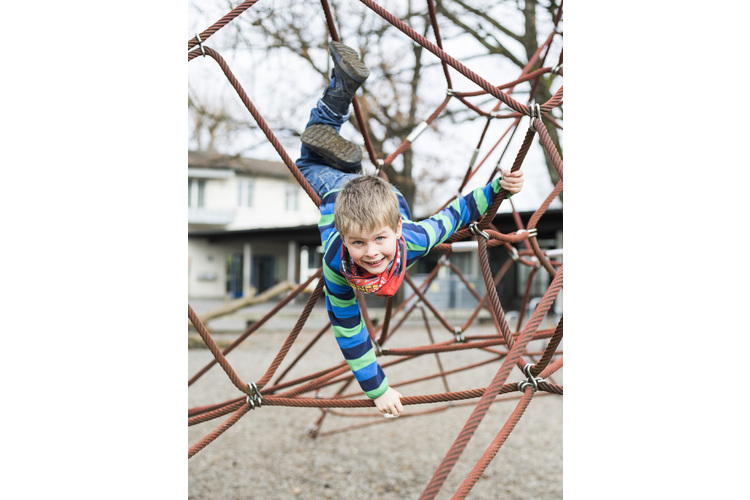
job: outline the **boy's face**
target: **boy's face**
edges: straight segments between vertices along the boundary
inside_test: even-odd
[[[343,241],[348,250],[350,256],[356,264],[372,274],[382,273],[393,260],[396,254],[397,242],[401,235],[401,220],[395,232],[390,226],[382,226],[371,231],[360,231],[344,236]]]

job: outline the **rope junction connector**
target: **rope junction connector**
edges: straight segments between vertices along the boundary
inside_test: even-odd
[[[516,248],[516,247],[511,246],[512,251],[507,252],[510,254],[510,255],[513,261],[518,261],[520,257],[517,249]]]
[[[537,118],[542,119],[541,106],[537,103],[532,103],[530,106],[530,112],[529,117],[530,115],[529,130],[534,129],[534,119]]]
[[[558,64],[551,69],[550,72],[554,74],[559,75],[559,71],[563,68],[563,64]]]
[[[477,222],[473,222],[469,227],[471,231],[474,235],[478,237],[480,236],[484,238],[487,242],[490,238],[489,234],[482,230],[478,228],[478,226]]]
[[[456,91],[450,88],[449,87],[446,91],[446,95],[450,96],[454,96],[456,95]]]
[[[378,340],[372,340],[372,342],[375,348],[378,357],[384,354],[384,350],[383,349],[377,341]]]
[[[246,403],[250,405],[251,409],[260,408],[262,405],[262,397],[260,391],[255,383],[250,383],[247,388],[248,392],[246,399]]]
[[[454,331],[453,333],[457,342],[461,343],[465,343],[466,339],[462,332],[462,328],[460,326],[456,326],[454,327]]]
[[[202,44],[202,41],[198,33],[197,32],[195,36],[198,42],[198,46],[200,49],[203,57],[207,56],[204,48]]]
[[[516,234],[521,234],[525,232],[528,233],[528,239],[533,238],[537,236],[537,229],[535,226],[534,228],[528,229],[520,229],[516,231]]]
[[[377,159],[376,174],[379,174],[382,170],[384,168],[385,162],[383,159]]]
[[[537,391],[539,390],[539,382],[545,382],[545,379],[538,377],[532,377],[530,370],[535,365],[531,364],[526,364],[523,370],[526,376],[527,376],[527,380],[518,382],[518,390],[523,393],[527,386],[533,386],[534,390]]]

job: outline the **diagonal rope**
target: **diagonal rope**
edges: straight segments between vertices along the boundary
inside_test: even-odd
[[[542,320],[562,286],[562,279],[563,273],[561,267],[518,340],[515,347],[503,361],[501,366],[461,431],[421,495],[419,499],[429,499],[434,498],[452,469],[487,412],[492,400],[498,393],[516,362],[520,359],[522,351],[531,339],[534,330]]]

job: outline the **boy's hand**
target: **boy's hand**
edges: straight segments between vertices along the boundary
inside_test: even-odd
[[[402,395],[390,386],[384,394],[374,400],[376,406],[379,412],[385,415],[391,415],[395,417],[398,417],[400,413],[403,413],[404,409],[400,399]]]
[[[523,172],[520,170],[513,172],[506,170],[503,173],[500,183],[501,187],[505,189],[512,195],[516,194],[521,191],[524,181]]]

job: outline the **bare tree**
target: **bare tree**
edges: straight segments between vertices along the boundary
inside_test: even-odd
[[[436,0],[437,11],[454,25],[481,44],[489,55],[500,55],[522,70],[540,48],[540,43],[537,16],[540,12],[547,17],[545,25],[551,28],[561,12],[562,1],[550,0],[545,4],[536,0],[512,0],[485,2],[468,2],[461,0]],[[541,103],[548,101],[552,95],[551,89],[555,74],[541,77],[533,87],[533,101]],[[503,17],[497,15],[498,9],[493,7],[509,7],[517,11],[519,20],[517,29],[501,22]],[[545,119],[548,131],[562,157],[562,148],[555,124]],[[553,184],[559,182],[559,176],[549,159],[545,156],[549,173]],[[562,106],[556,109],[555,122],[562,123]],[[558,59],[547,61],[549,66],[558,65]],[[558,22],[557,30],[561,30],[561,26]]]
[[[396,149],[446,96],[438,90],[445,85],[441,66],[437,58],[363,5],[348,1],[330,0],[331,12],[340,40],[359,51],[372,73],[357,96],[366,129],[378,159],[384,158]],[[284,95],[278,106],[268,106],[274,131],[283,137],[297,136],[301,132],[312,101],[319,96],[330,75],[331,63],[326,51],[331,38],[320,6],[310,2],[288,2],[269,0],[257,4],[233,22],[231,32],[226,38],[224,50],[254,54],[256,66],[247,72],[247,80],[258,81],[263,78],[262,85]],[[539,46],[537,11],[544,15],[543,23],[548,31],[552,29],[552,17],[558,10],[554,0],[540,10],[537,0],[480,2],[436,1],[441,33],[448,44],[470,39],[473,49],[465,54],[466,61],[499,56],[511,63],[507,67],[523,68]],[[412,206],[416,196],[415,179],[416,161],[432,167],[428,170],[434,179],[444,179],[447,174],[439,168],[442,156],[436,151],[420,151],[417,159],[413,149],[407,149],[394,163],[385,166],[385,172]],[[426,0],[384,0],[378,3],[427,39],[435,40]],[[230,132],[248,124],[225,113],[208,111],[194,95],[190,101],[196,127],[204,127],[210,139],[220,130]],[[476,119],[476,115],[459,106],[449,106],[441,115],[441,123],[458,123]],[[550,81],[544,80],[534,88],[536,102],[545,102],[550,96]],[[298,67],[303,63],[309,72],[305,76],[285,74],[285,67]],[[262,74],[258,67],[280,59],[290,62],[274,66],[276,71]],[[516,12],[508,25],[506,12]],[[436,122],[432,128],[440,134],[441,125]],[[357,129],[357,122],[352,118],[349,122]]]

